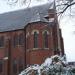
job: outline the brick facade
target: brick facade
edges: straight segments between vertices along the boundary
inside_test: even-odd
[[[52,14],[53,11],[52,11],[51,14],[49,13],[49,16],[45,17],[46,19],[54,18],[56,20],[50,24],[50,23],[47,23],[47,22],[41,22],[41,21],[38,21],[38,22],[32,22],[32,23],[29,23],[23,29],[20,29],[20,30],[13,30],[14,31],[0,32],[0,38],[2,36],[4,37],[4,46],[3,47],[0,47],[0,58],[1,60],[0,61],[2,61],[2,71],[0,72],[0,75],[18,75],[20,71],[20,72],[25,69],[26,67],[30,65],[33,65],[33,64],[40,64],[43,63],[46,58],[51,56],[51,55],[54,55],[54,54],[60,54],[60,51],[58,50],[58,35],[60,35],[61,50],[62,50],[62,54],[64,54],[64,46],[63,46],[63,39],[61,35],[61,30],[58,30],[59,31],[59,33],[57,31],[58,22],[56,22],[57,19],[56,14]],[[38,35],[38,39],[37,39],[38,40],[37,42],[39,43],[37,44],[37,48],[34,48],[34,33],[37,32],[37,35]],[[48,47],[47,48],[44,46],[44,35],[43,36],[44,32],[47,32],[47,36],[48,38],[47,38],[48,42],[46,41],[46,43],[48,43]],[[16,46],[14,46],[15,45],[14,40],[15,40],[14,37],[17,37],[18,36],[19,37],[21,33],[23,36],[22,36],[22,40],[19,40],[19,38],[16,39],[16,43],[17,45]],[[21,42],[22,43],[22,45],[17,44],[17,43],[20,43],[20,41],[23,41]],[[8,59],[4,59],[5,57],[8,57]],[[17,41],[17,39],[19,40],[19,42]],[[15,65],[15,66],[14,66]]]

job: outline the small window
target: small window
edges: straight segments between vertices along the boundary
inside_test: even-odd
[[[17,73],[17,61],[15,59],[13,62],[13,73]]]
[[[46,30],[43,34],[43,40],[44,48],[48,48],[48,35]]]
[[[23,45],[24,43],[24,36],[25,35],[22,34],[14,36],[13,42],[13,46],[16,47],[18,45]]]
[[[19,36],[19,45],[23,45],[24,43],[24,36],[25,35],[21,34]]]
[[[3,63],[1,59],[0,61],[0,74],[2,72],[3,68]]]
[[[13,46],[16,47],[17,44],[18,46],[18,40],[19,40],[18,36],[14,36],[13,42]]]
[[[34,32],[34,48],[37,48],[38,46],[38,33],[36,32]]]
[[[1,36],[0,39],[0,47],[4,47],[4,36]]]

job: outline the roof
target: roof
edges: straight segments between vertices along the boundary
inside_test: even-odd
[[[11,31],[12,30],[23,29],[28,23],[41,21],[46,22],[48,21],[43,17],[47,15],[48,15],[48,11],[51,6],[51,10],[53,6],[53,4],[48,3],[43,5],[33,7],[20,10],[6,13],[2,14],[0,14],[0,32]]]

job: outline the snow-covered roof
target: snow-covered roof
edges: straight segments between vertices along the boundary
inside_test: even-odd
[[[20,29],[23,29],[28,23],[41,21],[46,22],[48,21],[43,17],[47,15],[48,15],[48,10],[50,9],[54,9],[54,3],[52,2],[50,3],[49,3],[37,6],[33,7],[20,10],[6,13],[2,14],[0,14],[0,32],[8,31]]]

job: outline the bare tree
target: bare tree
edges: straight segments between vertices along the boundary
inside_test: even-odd
[[[75,0],[57,0],[57,3],[56,8],[58,9],[58,13],[62,14],[63,13],[70,7],[70,11],[71,10],[71,6],[75,4]]]
[[[63,13],[70,7],[75,4],[75,0],[54,0],[55,4],[56,2],[57,13],[63,14],[61,13]],[[28,3],[27,7],[28,5],[28,8],[31,2],[31,0],[7,0],[9,5],[12,5],[18,3],[19,1],[22,5]],[[38,1],[44,1],[42,0],[35,0]],[[46,0],[49,1],[50,3],[50,0]]]

